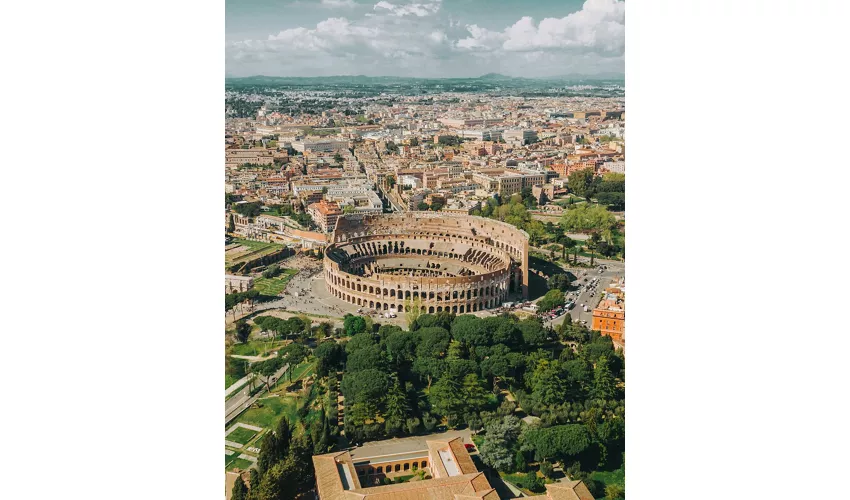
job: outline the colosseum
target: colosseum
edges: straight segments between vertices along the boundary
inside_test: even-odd
[[[324,257],[324,271],[329,292],[341,300],[363,308],[403,312],[413,304],[419,303],[425,313],[448,311],[460,314],[498,307],[513,292],[528,297],[528,234],[507,223],[474,216],[419,212],[374,215],[349,215],[339,218]]]

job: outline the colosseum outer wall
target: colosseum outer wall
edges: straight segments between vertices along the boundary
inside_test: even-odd
[[[406,301],[420,299],[425,312],[449,311],[463,313],[496,307],[507,299],[512,279],[515,291],[521,291],[523,298],[528,295],[528,234],[510,225],[489,219],[461,215],[412,212],[380,215],[350,215],[339,219],[332,237],[332,244],[327,248],[324,263],[328,289],[335,297],[360,307],[404,311]],[[413,276],[382,274],[362,276],[346,271],[342,268],[358,260],[404,258],[424,261],[450,263],[474,254],[477,273],[470,276]],[[465,250],[465,255],[452,252]]]

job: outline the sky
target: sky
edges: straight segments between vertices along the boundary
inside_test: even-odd
[[[624,74],[624,32],[625,2],[615,0],[354,0],[226,0],[226,71],[228,76],[320,76],[343,75],[392,76],[432,78],[447,77],[475,77],[490,73],[527,77],[612,74]]]

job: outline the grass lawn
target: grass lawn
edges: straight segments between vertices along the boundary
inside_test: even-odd
[[[243,470],[247,470],[253,463],[247,460],[239,458],[235,458],[229,465],[225,466],[227,470],[239,469]]]
[[[225,383],[226,381],[225,390],[238,380],[234,378],[227,374],[225,376]]]
[[[292,378],[293,382],[315,371],[315,362],[310,362],[308,361],[296,366],[292,371]],[[286,376],[288,381],[289,375],[287,372]]]
[[[265,278],[261,277],[254,280],[254,287],[260,294],[268,296],[277,296],[284,290],[287,284],[298,271],[291,269],[285,269],[280,276],[272,278]]]
[[[233,265],[254,259],[273,252],[283,247],[283,245],[272,243],[253,241],[236,238],[232,241],[241,245],[247,248],[247,252],[239,250],[239,252],[229,251],[225,252],[225,268],[229,267]]]
[[[291,423],[298,420],[297,411],[298,404],[295,397],[286,397],[275,397],[258,400],[258,403],[263,404],[263,408],[250,408],[245,412],[235,421],[271,429],[275,428],[281,416],[285,415]],[[293,372],[293,382],[304,376],[314,373],[315,369],[315,362],[308,361],[296,366]],[[281,380],[278,385],[283,386],[288,385],[288,375],[287,373],[285,381]],[[256,443],[255,446],[260,447]]]
[[[239,454],[238,452],[231,455],[225,455],[225,468],[227,469],[238,456]]]
[[[535,496],[540,494],[540,492],[533,492],[521,486],[525,481],[525,474],[520,473],[516,473],[510,474],[499,472],[500,476],[502,477],[504,481],[508,482],[519,489],[524,493],[529,496]]]
[[[567,196],[569,197],[561,198],[553,202],[555,204],[567,208],[570,204],[571,199],[573,205],[586,202],[584,198],[572,195]]]
[[[268,248],[280,248],[284,245],[273,243],[262,242],[249,240],[238,238],[234,238],[232,242],[240,244],[253,250],[260,250]]]
[[[242,344],[237,344],[233,345],[231,354],[250,356],[260,356],[266,353],[274,350],[284,345],[287,342],[283,340],[270,341],[258,340],[250,340],[249,342]]]
[[[286,415],[289,420],[293,421],[297,419],[297,406],[294,398],[288,397],[275,397],[257,400],[259,404],[262,404],[263,408],[251,408],[244,412],[236,421],[270,429],[274,429],[282,415]]]
[[[257,431],[252,430],[241,427],[238,427],[225,437],[226,440],[236,442],[244,445],[248,443],[251,439],[257,435]]]
[[[615,484],[625,489],[624,467],[613,471],[595,471],[590,475],[591,479],[602,482],[606,486],[610,484]]]

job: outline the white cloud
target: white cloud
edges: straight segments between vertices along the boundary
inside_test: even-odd
[[[475,24],[466,26],[470,36],[458,41],[457,47],[462,49],[490,51],[502,50],[512,52],[548,50],[572,50],[578,52],[596,52],[615,56],[623,54],[625,41],[624,32],[625,2],[616,0],[586,0],[582,9],[563,18],[545,18],[537,25],[531,17],[525,16],[512,25],[499,32],[480,28]]]
[[[352,8],[358,5],[354,0],[321,0],[321,6],[329,8]]]
[[[226,48],[227,69],[230,74],[309,75],[357,74],[425,76],[473,76],[493,72],[522,76],[547,76],[574,73],[623,72],[624,24],[624,2],[615,0],[587,0],[581,10],[562,18],[545,18],[538,23],[530,17],[523,17],[501,30],[490,30],[473,23],[463,25],[440,12],[440,1],[401,4],[380,0],[370,12],[355,19],[331,17],[311,27],[293,27],[261,40],[245,40],[228,44]],[[354,0],[324,0],[324,2],[346,2]]]
[[[414,3],[401,5],[382,0],[374,5],[373,10],[388,10],[392,15],[397,16],[414,15],[419,17],[423,17],[435,14],[440,10],[442,0],[438,0],[426,3]]]

